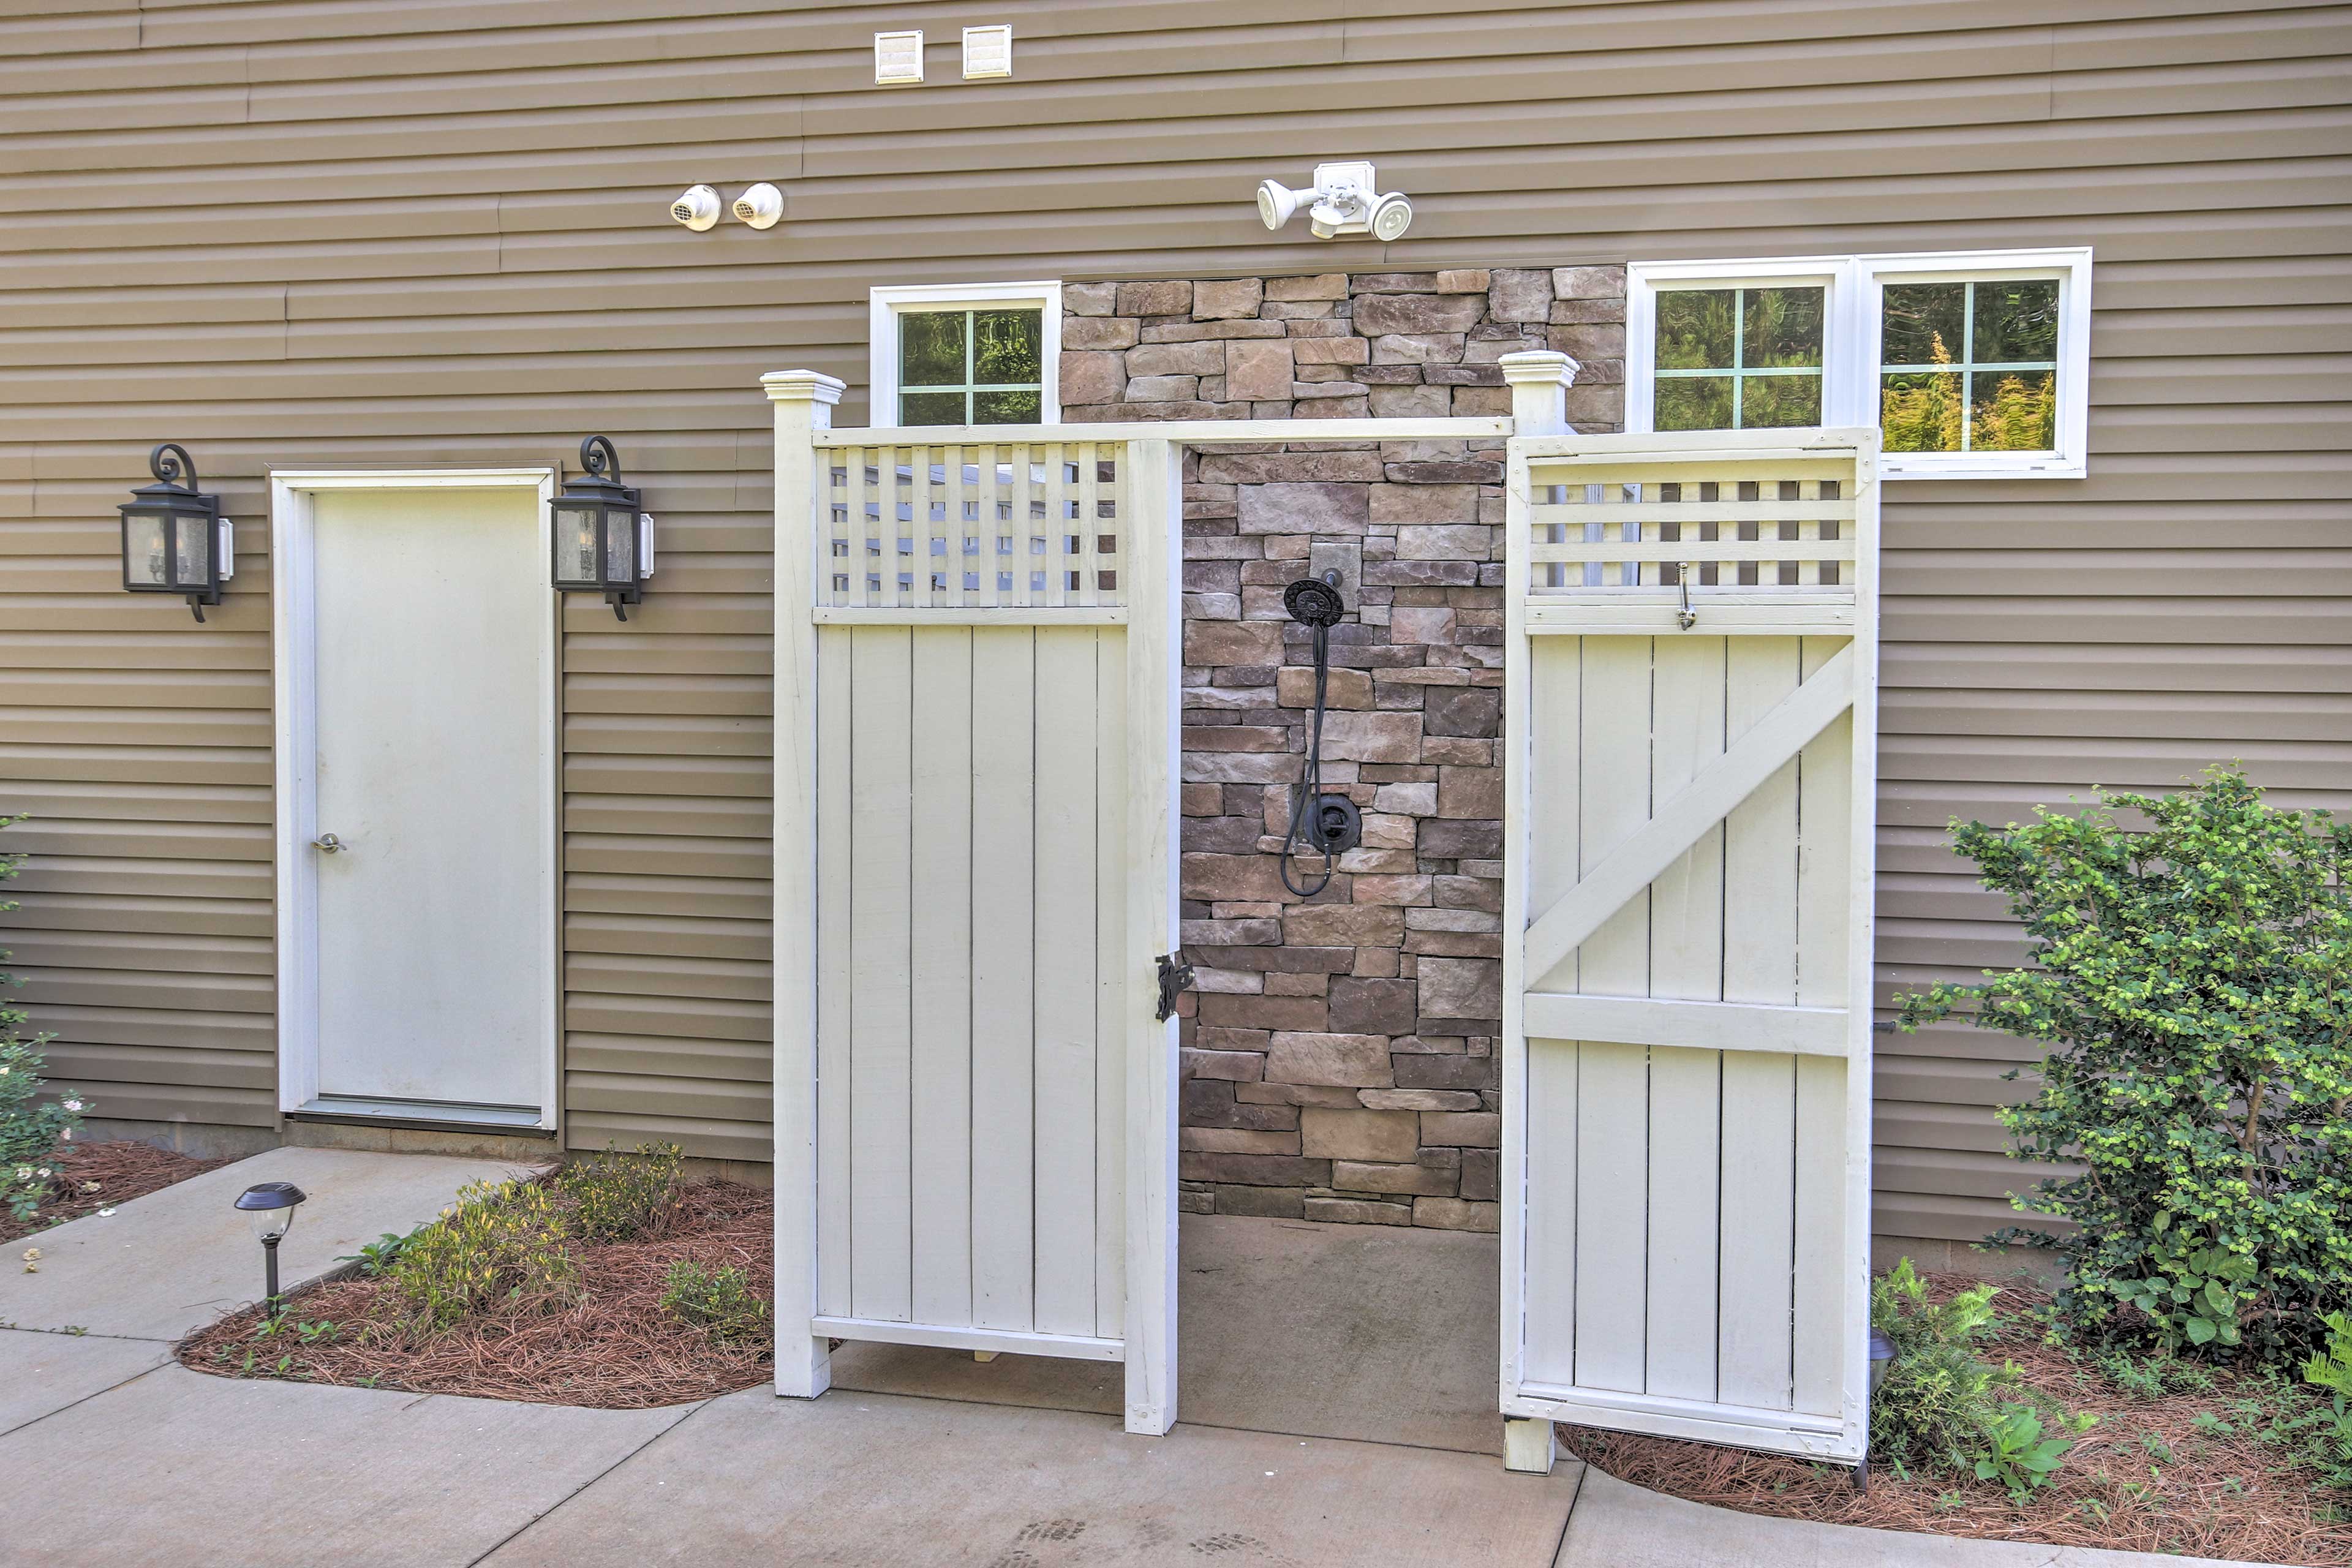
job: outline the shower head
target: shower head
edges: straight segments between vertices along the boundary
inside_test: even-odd
[[[1293,620],[1310,626],[1328,627],[1339,623],[1346,610],[1339,586],[1340,574],[1335,570],[1325,573],[1321,578],[1305,578],[1295,581],[1285,589],[1283,601],[1286,610]]]

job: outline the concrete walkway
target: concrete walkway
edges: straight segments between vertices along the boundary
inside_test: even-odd
[[[315,1194],[320,1222],[289,1259],[288,1282],[314,1275],[364,1240],[433,1215],[464,1182],[505,1169],[477,1162],[283,1149],[123,1206],[113,1227],[79,1220],[39,1242],[57,1272],[0,1278],[0,1313],[91,1325],[91,1334],[0,1331],[0,1568],[76,1560],[189,1568],[286,1561],[389,1568],[632,1568],[647,1563],[1059,1568],[1207,1563],[1273,1567],[1778,1568],[2155,1564],[2156,1558],[1940,1540],[1754,1518],[1661,1498],[1564,1461],[1549,1479],[1508,1475],[1492,1456],[1493,1238],[1191,1218],[1184,1225],[1183,1425],[1159,1439],[1119,1429],[1115,1367],[851,1346],[836,1358],[837,1388],[816,1403],[776,1400],[765,1388],[659,1411],[609,1411],[209,1377],[173,1363],[165,1338],[255,1295],[250,1239],[213,1223],[251,1180],[293,1179]]]
[[[110,1216],[90,1215],[11,1244],[0,1271],[0,1325],[171,1342],[264,1293],[263,1255],[233,1200],[247,1186],[268,1181],[291,1181],[308,1195],[279,1251],[281,1289],[315,1278],[386,1231],[403,1233],[435,1216],[469,1182],[508,1176],[521,1168],[494,1161],[284,1147],[232,1163],[119,1206]],[[28,1247],[41,1252],[37,1273],[26,1273],[16,1257]]]

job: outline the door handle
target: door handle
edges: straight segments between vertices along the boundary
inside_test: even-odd
[[[312,841],[315,847],[327,854],[340,853],[345,847],[334,833],[325,833]]]

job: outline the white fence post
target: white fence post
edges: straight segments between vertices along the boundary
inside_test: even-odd
[[[828,1338],[808,1331],[817,1307],[815,1098],[816,747],[815,522],[823,470],[814,434],[827,428],[845,383],[810,369],[768,373],[761,381],[774,408],[774,640],[773,1014],[776,1363],[777,1394],[813,1399],[830,1384]]]
[[[1534,350],[1504,354],[1497,362],[1512,394],[1513,434],[1518,437],[1573,434],[1566,420],[1564,395],[1580,366],[1566,354],[1553,351]]]
[[[1515,843],[1524,833],[1528,685],[1522,619],[1528,574],[1525,552],[1515,545],[1507,552],[1506,711],[1502,727],[1507,842]],[[1502,356],[1498,363],[1511,390],[1515,437],[1572,434],[1565,416],[1565,392],[1580,366],[1566,354],[1551,351],[1525,351]],[[1502,1289],[1503,1397],[1507,1401],[1517,1390],[1523,1338],[1524,1226],[1503,1226]],[[1549,1475],[1556,1455],[1555,1429],[1549,1417],[1506,1417],[1505,1462],[1508,1469]],[[1505,1182],[1517,1182],[1524,1169],[1525,1098],[1517,1057],[1506,1063],[1502,1173]],[[1515,542],[1530,502],[1526,465],[1515,451],[1508,467],[1509,516]],[[1505,986],[1506,1039],[1520,1038],[1520,977],[1511,958],[1517,944],[1507,942]],[[1506,886],[1506,929],[1524,919],[1524,879],[1511,879]]]

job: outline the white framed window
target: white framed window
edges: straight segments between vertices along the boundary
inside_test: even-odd
[[[870,289],[869,378],[873,423],[877,426],[979,426],[1057,423],[1060,417],[1057,382],[1063,289],[1058,279],[1024,282],[879,287]]]
[[[1626,429],[1635,431],[1876,425],[1885,441],[1880,471],[1885,479],[2082,478],[2085,473],[2092,251],[2075,248],[1633,264],[1629,269]]]

